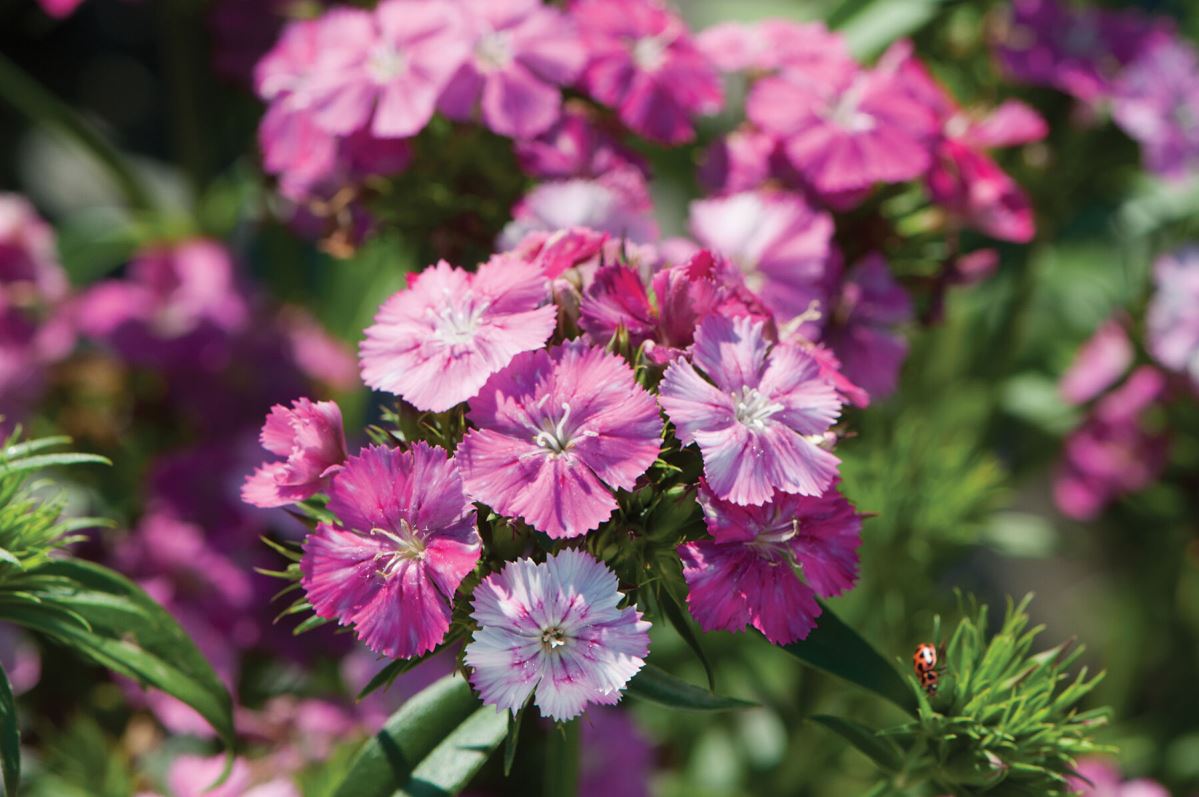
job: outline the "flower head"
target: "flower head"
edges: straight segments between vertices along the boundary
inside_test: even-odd
[[[1132,344],[1121,322],[1113,318],[1104,323],[1079,350],[1070,368],[1062,377],[1059,387],[1062,397],[1073,405],[1086,403],[1111,387],[1122,377],[1132,363],[1135,355]]]
[[[449,629],[454,592],[479,559],[481,545],[473,509],[463,491],[457,468],[443,450],[419,442],[407,451],[373,445],[349,460],[333,480],[328,507],[340,520],[339,525],[320,524],[306,541],[301,566],[303,587],[317,615],[354,627],[358,637],[368,648],[387,657],[412,658],[435,648]]]
[[[501,233],[500,243],[507,248],[516,247],[530,232],[577,228],[588,228],[637,243],[651,242],[658,237],[658,228],[653,216],[652,198],[644,178],[636,168],[625,166],[611,171],[594,180],[580,178],[547,182],[534,187],[513,209],[513,219]]]
[[[1152,356],[1165,367],[1188,376],[1192,384],[1199,389],[1199,247],[1190,247],[1159,258],[1155,265],[1154,276],[1156,289],[1150,302],[1147,318],[1147,345]]]
[[[1143,159],[1148,169],[1166,178],[1182,178],[1199,168],[1199,56],[1191,45],[1183,40],[1165,39],[1141,54],[1121,72],[1113,91],[1112,113],[1114,122],[1142,146]]]
[[[703,629],[737,631],[753,625],[775,644],[787,644],[806,637],[822,611],[814,596],[832,597],[848,590],[856,583],[861,519],[849,502],[833,487],[815,498],[778,493],[763,507],[742,507],[719,499],[702,483],[699,498],[712,539],[690,542],[679,547],[689,591],[687,601],[691,612]]]
[[[543,715],[562,722],[579,715],[589,703],[615,704],[628,680],[640,670],[648,653],[648,624],[634,607],[618,608],[622,598],[615,573],[583,551],[565,549],[540,564],[528,559],[508,563],[500,572],[490,575],[475,589],[473,619],[481,626],[465,649],[465,662],[473,670],[470,680],[486,704],[517,712],[535,691],[535,702]]]
[[[577,101],[566,105],[557,122],[536,138],[515,142],[515,150],[522,170],[531,176],[543,179],[596,178],[616,169],[632,168],[644,174],[648,174],[648,167],[641,157],[621,144],[614,130],[607,129],[618,125],[604,125],[592,108]]]
[[[294,400],[290,409],[278,404],[272,407],[261,433],[262,447],[285,460],[263,465],[247,479],[242,490],[243,500],[260,507],[279,506],[306,499],[324,487],[346,458],[346,445],[340,408],[333,402],[313,402],[306,398]]]
[[[470,403],[469,418],[478,428],[467,433],[457,454],[468,494],[502,514],[519,517],[554,538],[581,536],[607,519],[618,505],[611,488],[630,489],[658,456],[662,424],[655,401],[635,380],[632,371],[620,357],[581,343],[568,343],[546,350],[520,354],[508,367],[494,376]]]
[[[764,322],[747,317],[731,319],[716,315],[705,318],[696,334],[691,361],[677,360],[665,371],[659,400],[684,444],[697,443],[702,454],[707,482],[715,496],[739,504],[761,505],[771,499],[776,490],[810,496],[821,495],[833,481],[840,461],[820,445],[840,413],[841,401],[833,385],[822,376],[820,365],[808,352],[793,344],[770,344]]]
[[[517,354],[541,347],[553,332],[557,312],[549,302],[549,281],[533,266],[514,258],[494,258],[472,275],[443,261],[419,274],[407,288],[383,303],[360,348],[363,381],[371,387],[398,394],[419,409],[442,412],[474,396],[490,376],[508,364]]]
[[[1147,779],[1124,780],[1119,769],[1114,762],[1100,758],[1091,757],[1080,760],[1075,769],[1077,775],[1069,779],[1071,793],[1083,797],[1169,797],[1169,791],[1160,784]]]

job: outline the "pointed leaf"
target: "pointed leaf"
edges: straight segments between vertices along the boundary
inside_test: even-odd
[[[753,707],[758,704],[737,699],[721,696],[682,680],[651,664],[647,664],[628,684],[627,692],[635,697],[670,708],[701,711],[722,711]]]
[[[894,742],[879,735],[873,730],[861,724],[844,718],[827,715],[813,715],[809,719],[835,732],[868,757],[884,772],[891,773],[900,771],[904,761],[902,752]]]
[[[697,636],[687,618],[687,613],[683,611],[681,603],[676,597],[673,590],[666,581],[662,581],[663,588],[659,592],[659,603],[665,615],[680,636],[696,655],[704,669],[710,691],[716,692],[716,685],[714,671]]]
[[[509,776],[513,765],[518,744],[523,718],[532,699],[532,694],[516,714],[507,711],[507,728],[503,764],[503,769],[505,777]]]
[[[58,466],[88,463],[111,465],[111,461],[104,457],[98,455],[82,453],[60,453],[37,455],[0,463],[0,477],[4,477],[15,473]]]
[[[20,778],[20,736],[17,718],[15,700],[4,669],[0,665],[0,773],[2,773],[5,794],[17,795]]]
[[[506,713],[484,705],[478,709],[462,724],[433,749],[431,753],[416,766],[407,782],[396,794],[407,797],[442,797],[446,795],[456,795],[464,789],[502,742],[507,731]]]

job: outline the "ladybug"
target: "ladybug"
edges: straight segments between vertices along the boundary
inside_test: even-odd
[[[922,687],[930,697],[936,694],[939,680],[939,662],[937,648],[929,643],[922,643],[916,647],[913,657],[913,664],[916,675]]]
[[[939,677],[937,670],[929,670],[918,673],[918,678],[921,686],[929,697],[935,696],[937,692]]]

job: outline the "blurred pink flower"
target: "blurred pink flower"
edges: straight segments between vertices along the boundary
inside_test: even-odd
[[[582,88],[603,104],[616,108],[621,120],[633,131],[649,139],[668,144],[679,144],[693,139],[692,117],[715,113],[723,104],[722,84],[714,67],[696,46],[681,18],[655,0],[576,0],[570,6],[570,12],[577,22],[589,60],[580,80]]]
[[[340,408],[333,402],[313,402],[305,397],[293,401],[290,409],[278,404],[272,407],[261,433],[261,444],[271,453],[285,459],[261,465],[244,483],[241,496],[246,502],[261,507],[281,506],[303,500],[326,488],[333,474],[339,470],[347,455],[345,436]]]
[[[712,539],[686,543],[678,548],[689,590],[687,600],[689,609],[703,630],[741,631],[751,624],[775,644],[787,644],[807,637],[822,610],[814,596],[831,597],[851,589],[857,579],[861,518],[834,486],[815,498],[777,493],[762,507],[743,507],[718,499],[705,484],[701,484],[699,498]]]
[[[571,21],[557,9],[543,5],[539,0],[458,0],[466,23],[465,37],[473,50],[446,87],[439,102],[439,109],[452,118],[469,119],[480,100],[484,124],[498,134],[521,139],[533,137],[545,132],[559,117],[561,102],[560,86],[573,82],[582,68],[586,56],[576,37]]]
[[[756,23],[722,22],[702,31],[697,37],[697,43],[702,52],[723,72],[747,71],[762,72],[785,68],[804,73],[812,81],[835,79],[855,69],[856,65],[842,35],[829,31],[822,22],[800,23],[782,19],[767,19]]]
[[[1199,167],[1199,56],[1189,42],[1181,39],[1167,38],[1144,51],[1120,73],[1113,91],[1112,114],[1114,122],[1142,146],[1143,158],[1148,169],[1166,178],[1178,179],[1194,173]]]
[[[581,536],[608,518],[618,505],[609,488],[630,490],[659,454],[662,424],[654,398],[635,381],[633,372],[622,358],[576,341],[545,350],[521,354],[505,369],[493,376],[470,404],[469,419],[478,427],[469,431],[457,451],[468,495],[504,515],[517,516],[554,539]]]
[[[703,455],[705,477],[715,495],[738,504],[760,505],[771,499],[775,491],[813,496],[822,494],[835,479],[839,460],[819,445],[840,414],[841,400],[810,353],[792,344],[772,345],[766,336],[766,323],[747,317],[730,319],[715,315],[705,318],[696,334],[691,361],[676,359],[666,371],[660,386],[660,401],[683,444],[697,443]]]
[[[486,704],[517,712],[533,692],[542,715],[562,722],[578,716],[590,703],[616,704],[627,681],[643,667],[649,644],[647,632],[650,626],[635,607],[617,608],[623,598],[615,573],[583,551],[565,549],[539,563],[526,559],[507,563],[502,570],[487,577],[474,591],[472,617],[479,627],[465,651],[465,662],[472,670],[470,680]]]
[[[1135,352],[1122,323],[1117,318],[1107,320],[1078,351],[1074,361],[1059,383],[1059,389],[1063,399],[1072,404],[1084,404],[1113,386],[1131,366]]]
[[[169,767],[166,778],[169,794],[173,797],[300,797],[301,792],[293,783],[281,777],[255,784],[253,773],[249,764],[242,758],[236,758],[226,781],[218,787],[210,789],[223,772],[226,761],[223,755],[205,757],[189,754],[177,756]]]
[[[515,149],[522,170],[533,177],[544,180],[556,180],[574,178],[596,178],[614,170],[632,168],[646,175],[649,169],[640,156],[623,145],[590,108],[576,101],[565,105],[559,118],[551,127],[535,138],[515,141]]]
[[[38,0],[39,4],[48,16],[61,19],[70,16],[82,2],[82,0]]]
[[[412,658],[433,649],[442,641],[449,627],[452,600],[460,582],[477,564],[481,547],[473,508],[464,494],[457,468],[444,451],[420,441],[407,451],[372,445],[347,461],[332,483],[328,508],[341,522],[336,526],[323,523],[306,539],[301,567],[303,587],[317,615],[355,628],[356,636],[370,649],[390,658]]]
[[[598,705],[588,709],[581,721],[581,743],[578,790],[579,797],[649,797],[649,784],[654,768],[655,747],[626,710]]]
[[[360,348],[363,381],[371,387],[397,394],[419,409],[441,412],[476,395],[488,378],[509,363],[519,353],[541,347],[554,331],[557,311],[549,301],[549,283],[536,267],[516,258],[494,257],[472,274],[442,261],[410,279],[409,287],[392,296],[381,307]]]
[[[622,166],[594,179],[572,179],[543,183],[532,189],[513,209],[513,220],[503,229],[499,243],[505,248],[513,248],[531,232],[578,228],[588,228],[636,243],[650,242],[658,238],[658,227],[653,215],[652,199],[645,179],[636,168]]]
[[[22,629],[5,623],[0,623],[0,668],[6,676],[13,693],[18,696],[38,685],[41,675],[41,659],[36,646]]]
[[[1112,761],[1096,758],[1086,758],[1079,761],[1076,770],[1079,775],[1071,778],[1069,783],[1072,793],[1085,797],[1170,797],[1168,789],[1149,779],[1123,780],[1119,769]]]
[[[1150,301],[1146,322],[1147,330],[1147,346],[1151,355],[1165,367],[1189,377],[1192,384],[1199,390],[1199,247],[1191,246],[1160,257],[1154,265],[1155,290]]]

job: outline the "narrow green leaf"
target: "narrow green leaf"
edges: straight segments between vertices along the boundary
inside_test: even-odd
[[[894,742],[877,734],[874,730],[854,721],[839,717],[827,715],[813,715],[810,720],[823,726],[839,735],[872,760],[883,772],[892,773],[900,771],[903,765],[903,754]]]
[[[89,463],[111,465],[111,461],[99,455],[83,453],[60,453],[37,455],[0,463],[0,478],[19,472],[42,469],[50,467]]]
[[[839,677],[875,693],[910,713],[916,713],[916,700],[911,690],[894,667],[865,640],[822,604],[823,610],[816,627],[806,639],[781,647],[787,652],[809,665]]]
[[[507,731],[505,741],[505,747],[503,763],[503,769],[505,777],[509,776],[513,765],[518,744],[523,718],[533,697],[532,693],[517,713],[507,712]]]
[[[412,659],[397,659],[392,661],[380,670],[363,688],[359,693],[356,699],[361,700],[378,689],[390,687],[397,677],[409,671],[440,652],[448,645],[452,644],[459,636],[458,632],[453,632],[444,639],[442,643],[432,650],[420,657]]]
[[[632,696],[670,708],[701,711],[722,711],[754,707],[755,703],[721,696],[682,680],[654,665],[648,663],[628,684],[627,691]]]
[[[5,793],[11,795],[17,795],[20,778],[20,736],[17,718],[15,700],[4,669],[0,665],[0,773],[2,773]]]
[[[460,675],[451,675],[440,680],[408,700],[387,722],[382,730],[366,742],[355,757],[347,773],[334,792],[334,797],[389,797],[410,782],[417,767],[449,736],[479,710],[479,702],[466,681]],[[500,728],[507,728],[501,716]],[[488,708],[492,714],[498,713]]]
[[[894,41],[913,34],[934,18],[945,0],[872,0],[868,2],[852,2],[844,4],[850,9],[838,19],[837,30],[844,35],[851,51],[859,58],[868,58],[878,54]]]
[[[6,461],[16,459],[33,453],[37,451],[60,446],[68,445],[73,441],[70,437],[63,435],[32,439],[21,443],[15,443],[4,448],[0,453],[0,460]]]
[[[580,721],[576,719],[550,730],[546,753],[545,781],[543,793],[548,797],[577,797],[580,765]]]
[[[662,588],[659,592],[659,603],[665,615],[680,636],[696,655],[704,669],[708,682],[709,690],[716,692],[716,682],[714,672],[697,635],[689,622],[680,602],[667,582],[663,580]]]
[[[446,797],[456,795],[464,789],[504,739],[507,728],[506,712],[501,712],[490,706],[483,706],[475,711],[470,717],[434,748],[432,752],[414,768],[410,777],[397,794],[406,797]]]

